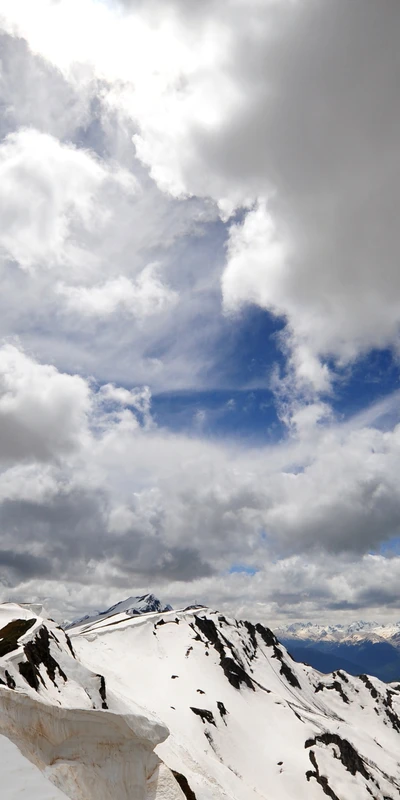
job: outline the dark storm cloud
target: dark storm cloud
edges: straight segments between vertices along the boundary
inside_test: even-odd
[[[4,550],[0,549],[0,574],[8,573],[15,579],[19,581],[32,578],[45,577],[50,577],[53,573],[53,566],[51,560],[42,556],[36,556],[27,552],[18,552],[11,550]]]
[[[88,567],[93,574],[98,566],[105,565],[111,581],[126,585],[132,576],[143,581],[154,579],[188,581],[213,574],[214,570],[194,546],[171,546],[162,534],[157,537],[148,537],[140,530],[131,530],[117,536],[109,532],[106,526],[107,498],[98,493],[90,494],[78,490],[53,498],[50,504],[44,504],[16,501],[5,501],[0,507],[0,542],[18,542],[18,552],[8,549],[0,550],[0,566],[5,574],[9,572],[21,581],[40,576],[67,581],[84,580]]]

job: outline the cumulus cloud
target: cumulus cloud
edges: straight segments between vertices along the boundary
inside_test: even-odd
[[[124,276],[108,281],[103,284],[88,287],[82,286],[67,286],[61,283],[58,287],[58,292],[66,299],[67,307],[72,310],[84,315],[104,317],[120,310],[132,315],[139,319],[155,314],[176,303],[178,298],[178,294],[162,283],[157,274],[157,267],[149,264],[139,275],[135,283]]]
[[[68,75],[29,46],[10,22],[11,5],[1,4],[2,23],[10,32],[3,33],[0,72],[0,147],[2,178],[0,205],[3,223],[0,244],[2,291],[0,299],[0,338],[17,335],[24,347],[37,353],[43,360],[75,373],[91,374],[104,381],[123,381],[134,363],[134,382],[151,382],[156,390],[186,386],[189,373],[194,386],[210,359],[202,344],[216,338],[222,325],[215,312],[218,307],[219,276],[214,270],[221,246],[212,227],[216,215],[212,205],[196,199],[183,204],[160,191],[136,157],[131,137],[137,128],[133,119],[118,105],[108,101],[110,86],[95,75],[89,66]],[[204,235],[209,222],[212,236],[206,243]],[[190,238],[200,243],[199,249],[190,247]],[[26,21],[34,20],[27,7]]]
[[[221,610],[245,618],[257,619],[272,626],[291,620],[328,620],[335,623],[352,621],[355,617],[362,618],[368,617],[383,622],[398,620],[399,612],[398,582],[400,573],[400,557],[389,559],[379,555],[367,555],[358,561],[350,560],[343,557],[319,558],[312,561],[301,556],[282,559],[278,563],[267,562],[262,569],[250,577],[243,572],[224,575],[218,588],[212,579],[203,578],[187,586],[174,583],[169,585],[170,596],[183,606],[195,596],[206,601]]]
[[[45,503],[51,501],[60,491],[62,487],[53,469],[47,464],[31,463],[21,463],[4,470],[0,475],[0,502],[13,501],[35,503]]]
[[[64,78],[60,70],[55,69],[48,61],[32,53],[25,39],[7,34],[0,26],[0,94],[3,112],[0,118],[0,132],[2,137],[18,129],[28,127],[50,134],[64,141],[71,140],[78,130],[83,130],[90,121],[91,115],[91,105],[94,87],[89,86],[86,91],[82,86],[78,90]]]
[[[80,437],[85,435],[87,415],[90,409],[91,398],[87,382],[77,375],[62,374],[53,366],[39,364],[12,344],[5,344],[0,349],[0,460],[4,462],[16,460],[35,459],[39,461],[53,459],[74,449],[80,442]]]
[[[0,145],[0,212],[3,222],[0,238],[0,246],[4,254],[15,261],[23,269],[30,270],[36,267],[62,266],[66,268],[83,267],[90,261],[90,255],[77,245],[73,232],[79,224],[90,230],[101,222],[102,212],[106,215],[107,211],[98,206],[100,192],[105,183],[119,180],[118,171],[115,177],[89,153],[61,143],[55,138],[32,129],[24,129],[9,134]],[[133,190],[135,186],[134,178],[127,177],[125,182]]]
[[[5,597],[13,584],[20,587],[42,574],[65,599],[69,584],[76,586],[76,603],[85,596],[84,585],[89,574],[92,587],[102,587],[103,597],[129,591],[132,583],[143,588],[150,581],[177,598],[205,592],[235,610],[242,608],[240,598],[231,596],[236,580],[240,580],[252,603],[263,603],[262,612],[278,615],[277,602],[291,615],[298,601],[309,614],[322,607],[329,611],[363,608],[373,604],[384,563],[388,562],[395,580],[398,559],[369,554],[396,535],[400,524],[400,495],[396,478],[400,465],[400,425],[384,432],[361,420],[340,426],[333,423],[285,444],[252,450],[171,433],[151,423],[150,393],[146,387],[130,390],[110,384],[97,388],[79,377],[61,373],[53,367],[42,365],[13,346],[5,345],[0,352],[2,387],[0,402],[0,433],[2,441],[3,470],[0,474],[0,565]],[[230,567],[248,564],[255,576],[230,576]],[[206,581],[217,571],[222,577],[217,594]],[[56,589],[54,582],[62,569],[67,588]],[[353,585],[352,581],[365,567],[365,579]],[[318,420],[325,409],[315,408],[311,416]],[[297,420],[305,432],[311,420]],[[36,597],[48,591],[36,586]],[[184,590],[177,588],[176,581],[188,584]],[[393,590],[389,601],[396,608]]]
[[[178,197],[193,194],[212,198],[225,214],[267,198],[269,206],[251,210],[239,229],[233,226],[223,289],[227,307],[252,302],[287,320],[287,342],[292,352],[292,367],[300,378],[322,392],[330,383],[325,359],[332,357],[340,367],[373,347],[397,347],[399,330],[399,283],[396,208],[398,204],[397,153],[398,106],[397,101],[398,69],[396,32],[399,12],[396,2],[385,5],[385,13],[359,0],[339,7],[331,0],[296,3],[252,2],[204,3],[200,11],[181,3],[126,4],[122,17],[114,3],[102,6],[86,0],[80,18],[80,36],[67,44],[74,14],[73,4],[62,2],[51,8],[42,0],[50,19],[46,34],[23,2],[5,5],[8,29],[16,29],[26,36],[32,48],[58,66],[74,81],[73,64],[85,62],[96,76],[108,81],[107,102],[122,109],[139,127],[134,139],[138,154],[162,189]],[[99,50],[105,25],[110,47]],[[253,243],[247,234],[257,226]],[[131,43],[140,39],[138,48]]]

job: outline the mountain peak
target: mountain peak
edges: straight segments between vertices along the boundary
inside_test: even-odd
[[[95,621],[98,621],[112,617],[119,614],[124,614],[128,616],[135,616],[150,613],[162,613],[172,611],[172,607],[168,604],[164,604],[152,593],[148,593],[140,596],[130,596],[124,600],[120,601],[103,611],[96,611],[91,614],[86,615],[65,626],[66,629],[74,628],[83,624],[90,624]]]

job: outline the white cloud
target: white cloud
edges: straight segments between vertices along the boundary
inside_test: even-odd
[[[19,464],[0,473],[0,502],[12,501],[43,504],[52,500],[62,489],[62,483],[58,481],[54,472],[53,468],[45,464],[31,463],[29,464]]]
[[[89,373],[105,381],[119,381],[134,364],[134,382],[151,382],[155,390],[187,386],[188,374],[193,384],[198,383],[209,354],[202,349],[202,340],[210,341],[222,325],[216,314],[219,275],[213,272],[217,258],[215,241],[201,241],[207,223],[217,216],[210,205],[196,200],[183,204],[161,193],[135,157],[132,142],[134,123],[121,110],[102,103],[107,89],[100,81],[67,81],[56,67],[29,51],[23,40],[5,34],[1,36],[0,105],[4,112],[0,119],[0,165],[4,179],[0,192],[0,211],[3,223],[0,238],[2,289],[0,301],[0,339],[15,334],[26,349],[36,352],[41,359],[71,372]],[[190,236],[201,247],[190,247]]]
[[[136,121],[141,131],[135,135],[135,144],[141,159],[150,166],[151,174],[160,186],[175,196],[190,194],[210,195],[209,175],[201,175],[201,166],[191,145],[191,135],[205,128],[208,133],[218,131],[231,109],[237,110],[242,97],[226,66],[230,64],[233,29],[232,22],[242,26],[245,35],[263,20],[256,7],[251,15],[241,2],[230,2],[231,21],[218,11],[218,6],[205,4],[203,13],[198,14],[195,28],[182,5],[156,3],[130,9],[128,14],[121,13],[115,3],[99,3],[94,0],[62,0],[55,5],[51,0],[40,0],[34,14],[28,0],[2,0],[2,24],[7,32],[25,37],[32,50],[56,66],[73,84],[80,83],[85,87],[96,79],[108,82],[108,87],[103,87],[103,98],[107,104],[120,107]],[[232,209],[232,198],[227,194],[221,198],[221,206]],[[198,188],[186,186],[191,173]],[[244,193],[240,190],[234,206],[242,202]],[[45,15],[46,27],[40,23]],[[267,3],[267,12],[274,4]]]
[[[254,450],[171,433],[151,425],[150,391],[146,388],[128,389],[108,383],[97,391],[81,378],[60,373],[53,367],[42,365],[13,346],[5,345],[0,349],[0,437],[4,468],[0,476],[0,574],[5,585],[4,597],[15,591],[42,598],[49,593],[64,609],[105,604],[128,591],[154,588],[175,601],[205,600],[232,612],[278,620],[285,615],[336,618],[357,613],[372,614],[381,601],[397,615],[397,585],[400,559],[368,554],[398,534],[400,523],[400,494],[396,477],[400,467],[400,425],[383,432],[370,426],[380,409],[343,426],[319,424],[327,410],[321,405],[299,410],[292,420],[301,435],[283,444]],[[253,577],[228,573],[233,565],[248,565],[258,571]],[[65,585],[56,585],[61,563]],[[221,576],[217,583],[209,577],[215,571]],[[91,589],[87,594],[88,569]]]
[[[222,278],[222,288],[225,307],[228,312],[234,312],[245,302],[262,304],[279,314],[282,301],[277,300],[274,308],[274,299],[278,292],[279,286],[283,284],[288,270],[288,247],[277,230],[273,220],[268,212],[265,201],[260,201],[255,208],[247,213],[242,223],[231,225],[227,249],[228,253],[228,262]]]
[[[398,556],[388,558],[378,555],[367,555],[358,560],[332,556],[328,559],[324,556],[311,559],[298,556],[282,559],[277,562],[270,561],[252,577],[243,573],[229,574],[220,578],[218,587],[214,578],[203,578],[188,585],[168,584],[166,596],[177,604],[177,608],[194,600],[206,602],[222,611],[243,618],[257,619],[272,627],[291,620],[311,620],[335,623],[352,621],[356,618],[381,620],[382,622],[397,621],[399,616],[398,583],[400,575],[400,560]]]
[[[149,412],[151,403],[151,393],[149,387],[145,387],[141,389],[137,389],[129,390],[122,387],[118,387],[112,384],[106,384],[100,387],[99,394],[101,399],[119,403],[123,405],[131,405],[141,411]]]
[[[90,412],[91,400],[88,384],[80,376],[62,374],[52,365],[41,365],[13,345],[5,344],[0,349],[0,459],[6,461],[32,459],[44,460],[56,458],[81,444],[81,437],[85,435],[87,414]]]
[[[178,298],[178,294],[162,283],[158,277],[156,265],[148,265],[139,275],[135,283],[123,275],[102,284],[88,287],[82,286],[70,286],[60,283],[57,288],[58,293],[65,297],[68,309],[84,315],[101,317],[109,315],[121,310],[139,319],[156,314],[176,304]]]
[[[332,376],[324,362],[330,355],[340,367],[373,347],[397,347],[400,322],[397,220],[393,209],[398,206],[397,149],[398,110],[397,11],[394,6],[381,15],[373,4],[366,10],[362,0],[337,8],[332,1],[303,3],[232,0],[224,4],[204,3],[199,11],[178,2],[139,4],[101,4],[88,0],[78,3],[63,0],[55,5],[43,0],[33,13],[27,0],[2,1],[5,26],[26,36],[31,47],[63,71],[72,84],[100,79],[108,83],[103,92],[104,107],[117,108],[136,124],[135,149],[161,188],[175,196],[199,195],[216,201],[225,215],[267,196],[268,212],[262,204],[249,211],[242,224],[232,226],[228,262],[222,285],[228,309],[252,302],[285,319],[292,367],[300,382],[325,392]],[[39,22],[46,13],[46,27]]]
[[[110,171],[87,152],[61,143],[53,137],[32,129],[23,129],[7,136],[0,146],[0,213],[2,220],[2,229],[0,235],[0,246],[4,254],[15,261],[22,269],[31,270],[37,267],[61,266],[65,269],[86,266],[91,260],[90,254],[77,243],[73,233],[80,225],[89,230],[94,229],[108,211],[99,204],[99,193],[105,183],[115,180]],[[133,177],[130,181],[131,192],[135,184]]]
[[[203,602],[220,611],[238,618],[258,620],[272,627],[293,620],[313,620],[320,623],[342,623],[360,619],[373,619],[384,623],[399,620],[398,584],[400,577],[400,557],[387,558],[377,555],[368,555],[356,561],[340,557],[323,557],[312,560],[299,556],[283,559],[277,562],[269,561],[254,576],[238,573],[208,577],[199,578],[189,582],[161,580],[155,574],[151,587],[158,595],[178,608],[194,602]],[[103,582],[71,581],[63,583],[43,577],[40,582],[25,576],[17,585],[4,588],[3,597],[20,600],[21,596],[44,600],[52,611],[58,610],[59,620],[71,619],[91,609],[106,608],[121,599],[123,592],[132,590],[132,583],[111,585],[108,574]],[[149,590],[148,577],[135,576],[134,590],[141,594]],[[115,516],[113,535],[121,535],[125,529],[121,512],[118,524]]]
[[[2,139],[7,133],[26,127],[31,127],[54,136],[64,141],[72,138],[79,129],[84,129],[90,118],[90,108],[94,87],[88,87],[86,92],[82,87],[74,87],[63,76],[60,70],[56,70],[49,62],[31,52],[25,40],[13,37],[2,31],[0,25],[1,66],[0,71],[0,92],[2,108],[0,119],[0,131]]]
[[[0,0],[0,17],[9,35],[26,37],[41,88],[35,110],[24,96],[14,114],[12,92],[6,93],[7,117],[20,127],[0,142],[0,242],[3,258],[2,334],[21,328],[46,366],[8,344],[0,349],[0,443],[5,470],[0,477],[0,575],[25,596],[57,591],[63,604],[91,604],[96,586],[96,606],[133,588],[166,587],[172,596],[229,604],[241,613],[279,614],[279,606],[292,614],[332,610],[341,602],[351,608],[374,608],[386,571],[387,604],[395,606],[400,559],[368,554],[397,533],[400,525],[398,397],[390,400],[390,421],[385,432],[375,429],[377,408],[341,426],[334,423],[329,407],[313,395],[333,389],[328,356],[341,368],[372,347],[397,347],[400,319],[397,217],[398,200],[398,73],[397,10],[367,6],[360,0],[338,6],[333,0],[302,2],[201,2],[98,3],[92,0]],[[201,220],[215,220],[215,204],[224,218],[241,209],[230,225],[222,287],[225,311],[233,317],[245,304],[257,304],[283,321],[288,374],[281,387],[282,415],[293,434],[286,443],[257,450],[199,439],[205,412],[198,413],[198,437],[180,436],[151,425],[150,390],[119,387],[114,381],[180,389],[199,384],[212,361],[213,334],[220,324],[216,298],[222,264],[213,238],[195,260],[201,239],[187,240]],[[226,574],[234,563],[259,568],[254,578]],[[59,115],[55,87],[61,86],[72,111]],[[94,375],[104,386],[96,392],[87,380],[61,370]],[[11,548],[28,550],[29,558],[12,567]],[[65,586],[55,589],[54,577],[67,570]],[[299,389],[312,401],[305,405],[295,396]],[[159,260],[159,274],[146,264]],[[216,589],[214,571],[223,576]],[[145,167],[163,193],[146,176]]]
[[[143,427],[147,429],[151,427],[154,423],[151,412],[151,400],[152,400],[150,388],[146,386],[129,390],[123,387],[116,386],[113,384],[103,384],[100,388],[96,397],[100,408],[110,403],[135,409],[140,415]],[[107,416],[105,419],[107,425]]]
[[[53,367],[41,365],[9,344],[1,349],[0,433],[3,457],[8,463],[0,478],[0,561],[17,545],[36,557],[23,563],[24,574],[46,571],[50,578],[64,559],[65,581],[85,582],[85,569],[89,562],[92,585],[105,584],[114,592],[128,591],[132,579],[141,586],[149,580],[167,585],[178,579],[193,585],[193,592],[201,591],[202,583],[213,570],[225,574],[233,564],[247,564],[259,570],[251,583],[261,592],[260,576],[268,574],[270,599],[276,591],[291,613],[300,593],[307,609],[307,590],[315,612],[318,602],[333,609],[339,602],[368,607],[368,592],[377,593],[377,569],[381,570],[382,557],[366,555],[397,534],[400,526],[400,494],[396,479],[400,466],[400,426],[384,432],[365,425],[316,427],[310,437],[310,424],[326,413],[323,407],[310,408],[309,418],[301,412],[296,421],[304,437],[279,446],[254,450],[177,435],[147,424],[150,413],[150,395],[147,388],[130,390],[107,384],[96,393],[84,379],[60,373]],[[351,575],[365,565],[373,565],[364,585],[351,590]],[[323,581],[310,578],[327,561],[322,573],[326,578],[329,565],[329,591],[323,589]],[[229,584],[221,584],[219,599],[228,604],[229,600]],[[348,576],[345,591],[341,585],[344,565]],[[115,404],[123,408],[115,414]]]
[[[332,421],[332,409],[325,403],[310,403],[296,407],[289,408],[289,416],[285,421],[288,426],[292,428],[293,433],[300,439],[310,442],[315,436],[319,437],[321,430],[321,425]]]

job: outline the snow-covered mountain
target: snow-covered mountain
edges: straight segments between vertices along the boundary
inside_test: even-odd
[[[400,680],[400,622],[384,625],[374,622],[357,621],[347,625],[332,625],[324,626],[307,622],[299,622],[280,627],[276,632],[279,638],[297,660],[306,661],[316,668],[326,672],[342,668],[355,675],[365,671],[385,681]]]
[[[0,756],[2,764],[2,786],[12,787],[4,800],[63,800],[209,800],[322,800],[327,796],[334,800],[396,800],[400,797],[400,685],[387,685],[365,675],[355,678],[341,671],[324,676],[310,667],[294,662],[272,632],[261,624],[233,620],[204,608],[130,615],[130,607],[108,617],[102,615],[69,630],[70,638],[36,608],[10,605],[0,606]],[[29,791],[24,794],[17,774],[27,776]]]
[[[383,625],[377,622],[365,621],[359,620],[346,625],[341,624],[324,626],[309,622],[298,622],[281,626],[276,630],[276,634],[283,638],[290,638],[302,640],[346,642],[354,643],[368,639],[370,641],[388,641],[396,646],[400,648],[400,622],[397,622]]]
[[[90,615],[87,615],[72,622],[65,626],[66,630],[84,624],[89,624],[97,620],[102,620],[116,616],[120,613],[124,613],[130,616],[135,616],[155,612],[161,612],[173,610],[170,605],[164,605],[154,594],[146,594],[142,596],[130,597],[125,600],[121,601],[104,611],[97,611]]]
[[[168,730],[155,716],[139,707],[133,700],[128,704],[110,692],[102,675],[85,667],[77,657],[68,635],[35,606],[0,605],[0,755],[2,787],[7,786],[8,794],[0,793],[2,800],[63,800],[134,800],[183,800],[184,796],[173,774],[155,754],[154,748],[168,736]],[[21,787],[22,773],[26,779]]]

